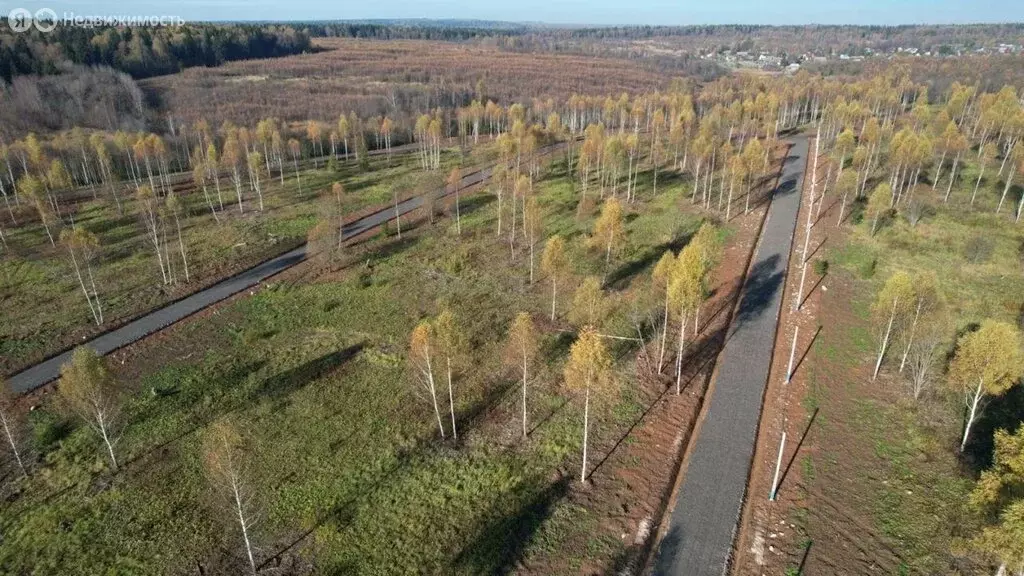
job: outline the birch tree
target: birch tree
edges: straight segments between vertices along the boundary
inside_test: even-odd
[[[57,246],[51,229],[55,224],[55,219],[52,207],[47,200],[45,196],[44,184],[40,179],[28,174],[24,174],[18,181],[17,188],[20,194],[30,201],[36,209],[48,238],[52,246]]]
[[[144,224],[148,241],[154,249],[162,275],[164,284],[168,284],[170,280],[168,267],[165,263],[163,242],[162,225],[159,201],[150,186],[142,185],[137,189],[136,198],[140,213],[140,218]]]
[[[890,185],[886,182],[882,182],[877,185],[870,195],[868,201],[866,209],[866,215],[870,221],[870,233],[872,236],[877,232],[879,222],[890,212],[893,196],[893,191]]]
[[[926,318],[931,314],[936,312],[941,303],[938,288],[938,280],[935,274],[930,272],[915,275],[913,284],[914,298],[913,312],[909,328],[901,335],[906,342],[900,364],[899,372],[903,371],[907,360],[907,356],[913,344],[922,317]]]
[[[80,287],[87,300],[89,308],[95,322],[98,326],[103,324],[103,313],[94,279],[91,264],[98,250],[99,244],[98,239],[92,233],[79,226],[72,228],[67,228],[61,231],[60,241],[67,249],[71,258],[74,271],[79,282]]]
[[[974,204],[980,184],[983,178],[987,165],[994,161],[998,153],[997,149],[995,144],[990,142],[982,146],[979,151],[978,160],[979,173],[972,194],[970,204]]]
[[[682,367],[686,342],[686,327],[688,323],[688,315],[698,307],[701,297],[704,272],[704,266],[694,243],[690,242],[679,254],[669,284],[669,293],[670,305],[678,310],[679,322],[679,331],[678,346],[675,363],[676,395],[681,394]]]
[[[837,136],[833,148],[835,154],[839,156],[838,163],[838,169],[837,178],[841,178],[846,159],[856,149],[856,141],[855,136],[849,128],[846,128]]]
[[[307,123],[306,130],[307,137],[310,141],[313,152],[314,168],[318,170],[318,163],[319,157],[323,155],[322,150],[322,128],[319,123],[313,120],[309,120]]]
[[[412,332],[410,339],[409,361],[412,369],[416,374],[420,383],[429,394],[435,415],[441,438],[445,439],[445,434],[438,405],[433,363],[434,343],[435,339],[433,326],[426,320],[419,323]]]
[[[264,165],[263,156],[258,152],[250,152],[247,156],[247,166],[252,188],[257,194],[260,212],[264,211],[264,205],[262,191],[262,184],[261,175],[264,169]]]
[[[255,522],[254,513],[254,493],[247,479],[247,469],[248,447],[235,426],[229,421],[223,419],[212,424],[203,436],[202,450],[204,467],[212,488],[226,501],[232,521],[239,526],[249,567],[252,574],[256,574],[257,570],[251,537]]]
[[[601,398],[610,395],[614,390],[614,382],[611,372],[612,360],[600,336],[593,327],[586,326],[570,349],[570,355],[563,374],[566,389],[577,395],[582,394],[584,398],[584,409],[582,459],[580,482],[585,482],[587,477],[587,461],[591,395]]]
[[[18,467],[24,478],[29,477],[22,456],[24,451],[21,447],[23,432],[23,424],[18,416],[16,405],[16,395],[7,382],[0,380],[0,425],[2,425],[4,436],[10,448]]]
[[[297,190],[300,195],[302,191],[301,186],[301,181],[298,162],[301,155],[301,145],[298,140],[291,138],[287,143],[290,155],[292,156],[295,175],[297,186]]]
[[[201,148],[197,147],[193,155],[193,163],[192,176],[193,182],[196,188],[201,190],[215,222],[219,223],[220,219],[217,210],[214,205],[208,190],[209,178],[209,168],[207,163],[203,158],[201,153]]]
[[[552,288],[551,321],[553,322],[556,316],[558,283],[563,276],[568,274],[569,268],[569,262],[565,250],[565,240],[559,235],[555,235],[548,239],[542,254],[541,268],[543,273],[547,274],[551,281]]]
[[[349,145],[348,145],[350,133],[350,126],[348,118],[342,113],[339,117],[337,124],[337,133],[342,140],[344,145],[344,159],[347,160],[349,156]]]
[[[667,340],[667,331],[671,315],[670,310],[670,292],[669,287],[676,264],[676,257],[670,250],[666,250],[654,268],[652,275],[652,284],[655,291],[663,295],[664,304],[658,361],[658,373],[660,374],[663,365]]]
[[[841,192],[840,208],[837,226],[841,224],[844,220],[847,206],[849,193],[856,191],[858,184],[857,179],[857,175],[855,171],[849,171],[837,177],[835,185],[837,194]]]
[[[182,231],[181,218],[183,211],[182,205],[180,200],[172,191],[167,194],[165,201],[166,212],[174,219],[177,235],[180,255],[182,260],[186,282],[190,281],[187,255]]]
[[[436,338],[438,353],[445,359],[452,430],[452,436],[454,440],[458,439],[453,396],[453,373],[457,372],[464,365],[466,358],[466,344],[463,332],[459,322],[452,310],[445,308],[434,321],[434,333]]]
[[[1002,194],[1001,193],[1000,201],[997,206],[996,213],[999,213],[1013,184],[1014,176],[1018,173],[1024,173],[1024,144],[1018,143],[1004,156],[1004,162],[1009,162],[1010,166]],[[1022,202],[1024,202],[1024,194],[1022,194]]]
[[[460,188],[462,177],[461,173],[458,167],[454,167],[450,173],[447,180],[447,185],[453,189],[455,197],[455,207],[457,230],[457,234],[461,236],[461,225],[460,202]]]
[[[207,148],[206,159],[206,167],[209,178],[213,181],[218,202],[219,211],[224,212],[224,202],[220,184],[220,179],[218,153],[215,144],[211,142]]]
[[[605,263],[606,269],[610,262],[613,250],[618,248],[625,234],[622,206],[618,199],[614,196],[605,200],[599,217],[595,222],[591,245],[601,249],[605,252]]]
[[[961,452],[966,447],[972,426],[984,408],[984,401],[988,398],[1002,395],[1014,385],[1024,374],[1024,344],[1019,330],[1010,324],[992,320],[984,320],[978,330],[966,334],[960,338],[949,371],[950,386],[963,395],[967,414],[967,418],[960,446]]]
[[[951,332],[951,323],[944,311],[937,311],[919,320],[916,330],[916,335],[907,348],[905,364],[913,398],[918,401],[927,389],[931,387],[939,360],[944,351],[948,336]]]
[[[524,208],[524,228],[529,246],[529,266],[530,274],[529,281],[532,286],[534,278],[535,247],[542,232],[543,225],[540,207],[536,196],[531,195],[527,199]]]
[[[888,279],[877,297],[872,309],[872,314],[879,326],[884,325],[878,354],[872,377],[872,382],[876,379],[885,355],[893,338],[894,330],[898,332],[904,328],[915,307],[915,296],[912,277],[906,272],[900,271],[895,273]]]
[[[521,421],[523,438],[527,437],[528,433],[527,424],[527,397],[529,372],[535,363],[538,351],[538,346],[535,326],[529,312],[520,312],[513,321],[508,334],[504,358],[506,365],[512,367],[521,372]]]
[[[68,407],[88,424],[103,439],[113,470],[118,470],[118,464],[114,449],[117,442],[115,435],[121,406],[120,393],[102,358],[93,350],[86,346],[80,346],[74,350],[70,361],[62,366],[58,392]]]
[[[240,214],[244,213],[242,186],[242,178],[239,165],[245,162],[245,151],[238,139],[234,134],[228,136],[222,149],[221,160],[223,167],[229,171],[232,182],[235,188],[237,201]]]
[[[600,280],[596,277],[591,276],[585,278],[575,292],[568,319],[577,327],[589,326],[597,326],[603,318],[606,306],[605,299]]]

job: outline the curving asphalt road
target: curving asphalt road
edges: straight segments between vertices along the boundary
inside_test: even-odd
[[[264,262],[214,285],[138,318],[120,327],[89,340],[86,344],[101,354],[106,354],[139,340],[188,316],[246,289],[303,261],[306,257],[306,249],[304,245]],[[10,377],[9,384],[16,393],[21,394],[38,388],[58,378],[61,366],[69,360],[73,351],[68,350],[30,367]],[[345,239],[357,236],[395,218],[396,207],[390,206],[360,218],[343,226],[342,233]],[[493,166],[465,174],[459,189],[465,189],[486,180],[493,171]],[[422,206],[424,198],[417,196],[398,203],[397,209],[398,215],[406,215]],[[538,151],[541,156],[556,152],[564,147],[565,143],[555,143]],[[441,196],[454,193],[446,189]]]
[[[768,378],[791,248],[801,200],[801,185],[808,147],[807,136],[796,136],[785,164],[779,185],[774,192],[752,267],[742,289],[741,300],[730,330],[704,419],[701,425],[670,517],[669,530],[659,546],[653,573],[660,576],[720,576],[726,573],[752,462],[764,393]]]

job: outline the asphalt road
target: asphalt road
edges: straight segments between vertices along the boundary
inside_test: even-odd
[[[122,326],[94,338],[85,343],[101,354],[107,354],[168,326],[217,302],[221,301],[297,264],[307,258],[305,245],[269,260],[178,301],[140,317]],[[9,384],[16,393],[29,392],[58,378],[61,366],[69,360],[72,352],[69,350],[30,367],[10,377]],[[395,207],[391,206],[367,215],[343,226],[343,238],[350,238],[361,234],[395,218]],[[485,181],[493,171],[492,166],[464,175],[460,190]],[[401,215],[407,214],[422,206],[424,198],[417,196],[398,203],[397,212]],[[546,147],[538,153],[544,155],[556,152],[564,147],[564,142]],[[450,195],[452,191],[445,191],[444,195]]]
[[[774,193],[752,267],[743,287],[740,304],[724,349],[704,420],[700,428],[670,518],[669,530],[659,546],[653,573],[660,576],[720,576],[726,573],[752,462],[764,393],[768,379],[788,263],[801,200],[800,188],[808,149],[808,138],[796,136],[785,164],[779,185]],[[750,497],[768,497],[757,494]]]

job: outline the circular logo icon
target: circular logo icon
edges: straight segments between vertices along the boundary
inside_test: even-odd
[[[48,33],[55,29],[57,25],[57,15],[55,11],[49,8],[43,8],[35,12],[33,20],[35,26],[41,33]]]
[[[32,25],[32,13],[28,10],[24,8],[16,8],[11,10],[8,16],[8,22],[11,30],[16,33],[26,32]]]

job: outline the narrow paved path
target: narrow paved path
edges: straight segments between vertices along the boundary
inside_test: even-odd
[[[658,549],[654,571],[658,576],[721,576],[726,572],[751,466],[764,392],[767,383],[791,247],[801,200],[801,185],[808,147],[808,138],[796,136],[785,164],[779,185],[774,192],[752,267],[742,289],[741,300],[724,349],[704,420],[700,427],[670,518],[669,530]]]
[[[297,264],[306,258],[306,247],[304,245],[264,262],[171,304],[140,317],[120,327],[89,340],[86,344],[101,354],[107,354],[168,326],[215,303],[221,301]],[[69,350],[34,365],[10,377],[9,382],[13,390],[19,394],[33,390],[58,378],[61,366],[69,360],[72,352]],[[405,215],[421,207],[424,198],[417,196],[398,203],[398,207],[391,206],[369,214],[345,225],[342,231],[344,238],[352,238],[394,219],[396,214]],[[465,174],[459,189],[465,189],[485,181],[492,174],[493,166]],[[547,155],[564,148],[565,143],[557,143],[540,150],[539,155]],[[447,191],[442,195],[450,195],[451,191]]]

